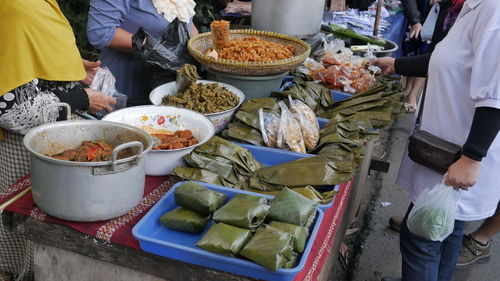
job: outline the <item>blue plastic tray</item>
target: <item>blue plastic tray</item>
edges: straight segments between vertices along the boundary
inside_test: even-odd
[[[299,153],[281,149],[261,146],[257,146],[253,145],[235,142],[236,144],[249,150],[257,161],[264,165],[268,166],[272,166],[308,157],[316,156],[317,155]],[[327,204],[323,204],[318,206],[320,209],[325,210],[329,208],[333,205],[334,198]],[[338,191],[339,185],[333,186],[333,190]],[[331,185],[327,190],[332,190]]]
[[[316,221],[309,237],[304,251],[297,266],[291,269],[280,269],[274,272],[252,262],[238,258],[234,258],[216,254],[203,250],[195,245],[203,236],[211,225],[211,221],[203,233],[196,235],[169,229],[162,226],[159,222],[159,218],[165,213],[177,207],[174,196],[174,190],[179,186],[186,182],[180,182],[175,185],[134,227],[132,231],[134,237],[138,239],[141,249],[147,252],[174,259],[206,267],[241,275],[265,280],[282,281],[292,281],[297,273],[303,269],[306,261],[318,232],[324,214],[321,209],[317,209]],[[230,199],[237,194],[247,194],[271,199],[271,196],[212,185],[204,183],[198,183],[215,191],[226,193]]]

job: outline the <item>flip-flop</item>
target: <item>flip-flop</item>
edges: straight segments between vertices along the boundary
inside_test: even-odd
[[[416,104],[404,103],[404,106],[406,113],[412,113],[416,112],[417,109],[417,105]]]

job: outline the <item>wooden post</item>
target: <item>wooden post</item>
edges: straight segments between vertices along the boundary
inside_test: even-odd
[[[331,2],[329,8],[330,11],[345,11],[346,9],[346,0],[331,0]]]
[[[380,21],[381,14],[383,2],[383,0],[378,0],[377,4],[377,8],[376,13],[374,26],[373,35],[374,37],[378,37],[378,33]]]

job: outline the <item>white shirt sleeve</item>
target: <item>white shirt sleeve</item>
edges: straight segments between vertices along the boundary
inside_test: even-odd
[[[500,28],[496,28],[480,34],[476,34],[478,39],[474,38],[473,47],[473,62],[470,85],[470,93],[471,97],[475,103],[475,107],[492,107],[500,109],[500,52],[499,48],[500,44]]]

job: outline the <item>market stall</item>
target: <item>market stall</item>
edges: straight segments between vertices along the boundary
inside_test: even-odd
[[[24,144],[31,156],[31,172],[0,195],[3,222],[8,227],[22,233],[36,245],[35,264],[37,280],[79,280],[93,278],[157,280],[326,280],[347,227],[357,210],[371,163],[373,146],[380,129],[389,125],[403,112],[400,78],[376,76],[377,68],[369,65],[372,51],[356,53],[339,38],[325,43],[323,54],[310,59],[311,46],[296,37],[271,32],[250,30],[230,30],[228,21],[212,22],[212,32],[196,36],[188,42],[189,53],[212,75],[210,80],[202,80],[194,65],[185,64],[177,70],[177,81],[163,84],[150,93],[151,105],[123,108],[107,115],[101,120],[67,121],[44,124],[31,130],[24,138]],[[352,30],[331,28],[334,35],[351,36]],[[361,42],[385,41],[354,34]],[[221,249],[218,240],[230,245]]]

